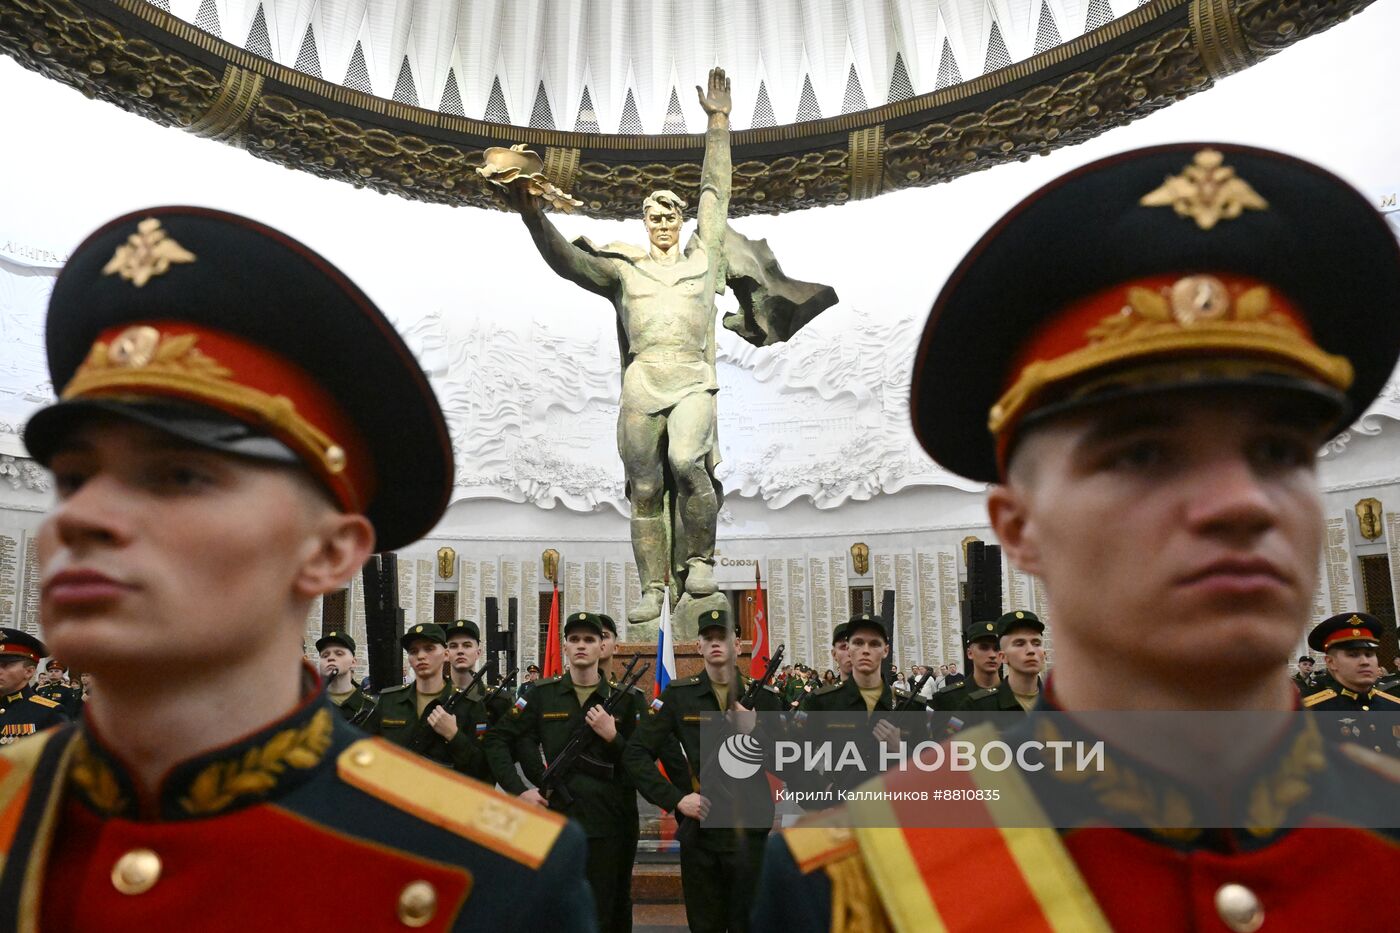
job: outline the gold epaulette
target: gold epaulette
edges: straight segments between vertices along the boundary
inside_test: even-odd
[[[0,869],[2,869],[15,832],[20,822],[20,812],[29,797],[30,782],[46,744],[53,736],[53,731],[45,731],[17,743],[11,744],[0,750]]]
[[[1373,696],[1378,696],[1400,705],[1400,698],[1381,690],[1373,690]]]
[[[365,738],[350,745],[337,758],[337,775],[348,784],[403,811],[531,868],[539,868],[567,823],[563,817],[498,792],[484,784],[455,773],[379,738]]]
[[[1400,784],[1400,760],[1388,756],[1352,742],[1342,742],[1337,745],[1339,751],[1354,762],[1393,783]]]
[[[1305,708],[1309,708],[1317,704],[1338,696],[1335,690],[1329,688],[1301,699]]]
[[[57,708],[62,704],[37,694],[33,694],[28,699],[33,703],[50,708]]]
[[[782,835],[800,872],[805,875],[841,859],[857,855],[860,849],[854,833],[848,828],[817,825],[799,825],[782,830]]]

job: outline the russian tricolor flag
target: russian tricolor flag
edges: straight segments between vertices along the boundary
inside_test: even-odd
[[[663,602],[659,626],[658,643],[655,667],[655,680],[654,697],[658,697],[665,688],[676,676],[677,671],[670,617],[669,585],[664,588]]]

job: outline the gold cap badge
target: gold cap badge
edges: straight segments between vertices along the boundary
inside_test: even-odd
[[[173,263],[194,263],[196,256],[184,248],[164,231],[158,218],[147,218],[138,224],[137,231],[118,247],[112,258],[103,268],[103,275],[117,274],[137,287],[142,287],[151,279],[165,273]]]
[[[1184,168],[1179,175],[1169,176],[1161,186],[1141,198],[1139,204],[1146,207],[1171,206],[1179,216],[1191,218],[1201,230],[1210,230],[1222,220],[1236,219],[1247,209],[1264,210],[1270,205],[1247,182],[1237,176],[1233,168],[1224,164],[1224,155],[1215,149],[1202,149],[1195,154],[1192,164]]]

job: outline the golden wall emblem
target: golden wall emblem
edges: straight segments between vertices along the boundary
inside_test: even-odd
[[[195,262],[196,256],[184,248],[165,231],[158,218],[147,218],[138,224],[137,232],[131,235],[125,243],[118,247],[112,258],[103,269],[103,275],[117,274],[137,287],[142,287],[150,280],[167,272],[173,264]]]
[[[870,548],[864,543],[857,542],[851,546],[850,551],[855,571],[858,576],[865,576],[869,571],[869,562]]]
[[[454,576],[456,564],[456,553],[453,548],[445,546],[438,549],[437,554],[439,577],[444,580],[449,580]]]
[[[1379,499],[1371,498],[1366,498],[1357,502],[1355,506],[1359,529],[1362,537],[1369,541],[1379,540],[1383,532],[1383,506]]]
[[[1247,209],[1264,211],[1270,205],[1247,182],[1237,176],[1233,168],[1224,164],[1224,154],[1212,149],[1204,149],[1196,153],[1191,165],[1182,170],[1181,174],[1168,177],[1161,186],[1141,198],[1139,203],[1145,207],[1171,206],[1178,216],[1191,218],[1201,230],[1210,230],[1222,220],[1236,219]]]
[[[542,565],[545,578],[552,583],[558,583],[558,574],[560,554],[557,550],[551,548],[544,551],[541,556]]]

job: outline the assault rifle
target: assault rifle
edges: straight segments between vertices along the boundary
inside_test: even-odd
[[[486,670],[485,666],[474,672],[467,683],[459,690],[455,690],[446,700],[434,699],[426,706],[420,719],[424,727],[418,731],[408,746],[409,750],[420,755],[424,754],[435,738],[439,737],[439,733],[426,724],[427,717],[436,708],[440,707],[450,715],[455,715],[456,707],[472,688],[479,682]]]
[[[574,799],[565,782],[568,775],[582,763],[586,772],[602,780],[612,780],[613,766],[593,758],[585,753],[596,734],[585,718],[580,717],[564,747],[547,766],[538,783],[540,792],[548,799],[551,809],[563,809],[569,807]],[[636,669],[642,657],[638,655],[632,657],[619,681],[608,696],[600,705],[605,714],[610,715],[651,666],[647,663]]]
[[[894,709],[895,712],[903,712],[909,710],[914,700],[919,697],[922,690],[932,676],[932,671],[927,671],[911,686],[909,695],[903,698],[900,702]]]
[[[760,691],[771,684],[775,673],[780,668],[785,651],[785,644],[780,644],[770,659],[768,659],[763,677],[751,680],[747,688],[738,702],[747,708],[752,710]]]

